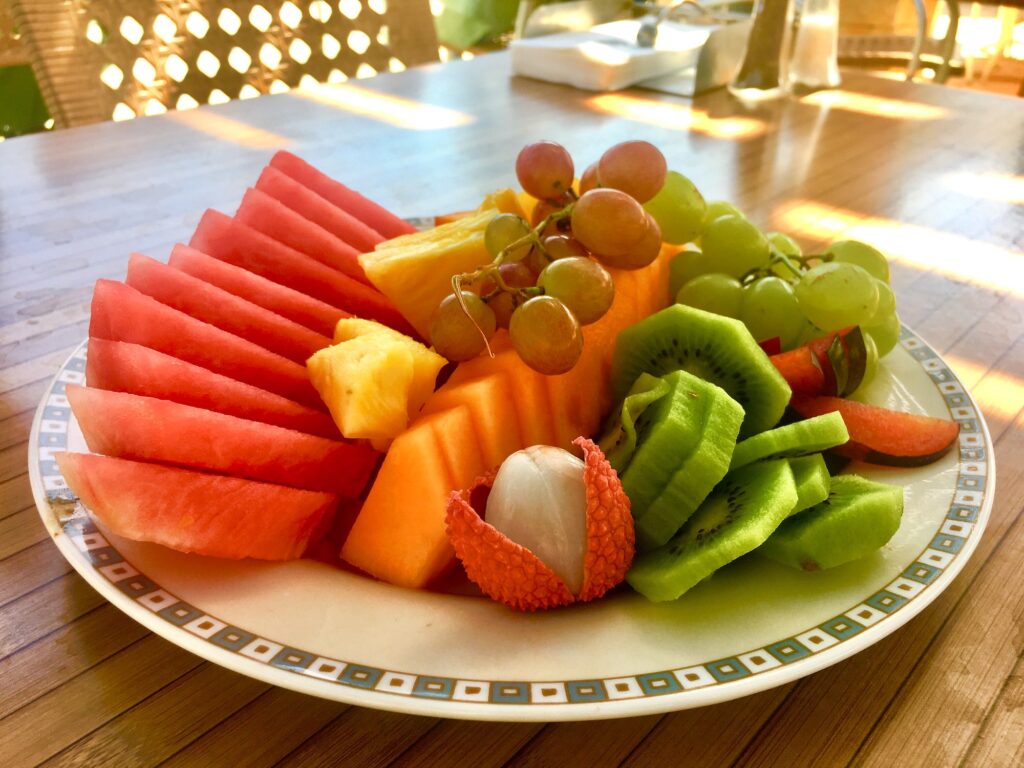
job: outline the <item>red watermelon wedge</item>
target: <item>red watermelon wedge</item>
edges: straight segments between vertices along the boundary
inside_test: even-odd
[[[169,262],[171,266],[302,325],[319,334],[333,338],[334,330],[338,320],[352,315],[342,310],[229,263],[214,258],[186,245],[179,244],[174,247]]]
[[[158,350],[234,379],[245,382],[320,410],[327,409],[310,382],[305,368],[255,344],[165,305],[131,287],[115,281],[101,279],[95,284],[89,333],[90,337],[135,343]]]
[[[68,384],[67,396],[90,451],[114,457],[175,465],[309,490],[334,493],[353,498],[361,493],[376,463],[377,453],[365,445],[332,440],[161,399]]]
[[[371,285],[358,261],[360,251],[299,214],[261,190],[250,188],[246,192],[235,216],[237,220],[285,245],[351,277],[367,285]]]
[[[302,365],[314,353],[331,344],[331,339],[197,278],[141,254],[131,254],[125,283],[162,303],[245,339]]]
[[[415,231],[413,227],[381,206],[326,175],[297,156],[283,150],[277,152],[272,159],[270,165],[289,176],[374,229],[386,238],[392,238],[404,234],[409,234]]]
[[[219,259],[243,268],[347,311],[362,318],[375,320],[402,332],[415,336],[414,330],[382,293],[274,240],[244,224],[220,212],[208,210],[203,216],[190,242],[190,246]]]
[[[96,517],[115,534],[132,540],[153,542],[180,551],[216,557],[238,559],[291,560],[302,556],[303,552],[328,530],[337,502],[337,496],[257,482],[96,455],[59,452],[54,456],[69,486]]]
[[[268,164],[254,186],[304,217],[323,228],[361,252],[372,251],[378,243],[383,242],[385,238],[374,229],[342,209],[334,205],[302,184]]]
[[[86,381],[90,387],[158,398],[336,440],[342,437],[329,415],[254,386],[227,377],[156,350],[135,344],[93,338],[89,341],[86,369]]]

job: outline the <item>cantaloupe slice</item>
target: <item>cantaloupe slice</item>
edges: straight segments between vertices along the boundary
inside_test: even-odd
[[[552,420],[552,412],[564,414],[565,423],[551,427],[573,437],[597,433],[603,415],[612,407],[609,376],[594,376],[595,371],[607,372],[616,336],[620,331],[665,306],[668,300],[668,260],[674,250],[666,249],[654,264],[641,270],[613,272],[621,298],[599,322],[584,328],[585,344],[582,358],[573,370],[544,387],[551,397],[564,401],[591,400],[590,407],[550,403],[548,412],[518,413],[521,400],[512,395],[536,375],[516,355],[502,352],[494,358],[482,356],[460,366],[449,380],[428,401],[419,419],[395,440],[340,555],[346,561],[386,581],[404,586],[422,587],[434,581],[449,566],[451,554],[443,521],[450,491],[463,487],[453,484],[457,476],[468,476],[476,456],[483,456],[486,466],[494,466],[515,450],[526,447],[526,436],[518,425],[527,419]],[[468,407],[471,420],[453,419],[428,440],[422,436],[423,425],[461,405]],[[443,470],[448,486],[429,474],[436,459],[421,455],[432,447],[461,471]],[[468,447],[475,438],[480,442],[478,453]],[[507,437],[516,435],[517,445]]]

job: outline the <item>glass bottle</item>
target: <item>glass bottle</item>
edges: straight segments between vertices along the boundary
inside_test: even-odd
[[[783,94],[787,80],[786,71],[789,53],[793,11],[793,0],[756,0],[754,7],[752,26],[742,64],[729,87],[731,92],[741,98],[754,100],[775,98]]]
[[[787,83],[790,91],[798,95],[817,90],[837,87],[840,82],[837,58],[839,0],[803,0],[792,58],[787,72]]]

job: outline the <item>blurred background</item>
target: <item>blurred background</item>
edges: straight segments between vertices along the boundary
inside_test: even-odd
[[[412,0],[299,0],[244,2],[237,0],[0,0],[0,141],[13,136],[103,120],[123,120],[180,109],[366,77],[430,61],[445,62],[503,48],[513,38],[594,24],[651,10],[655,3],[633,3],[626,0],[429,0],[429,17],[407,12]],[[1019,96],[1024,76],[1024,0],[949,4],[935,0],[839,0],[840,64],[865,67],[883,77],[904,78],[912,49],[919,44],[921,66],[912,75],[914,79]],[[727,5],[741,12],[754,4],[709,0],[703,5]]]

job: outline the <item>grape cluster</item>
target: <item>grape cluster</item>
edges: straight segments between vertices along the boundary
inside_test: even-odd
[[[688,246],[675,257],[671,265],[671,290],[677,302],[740,319],[759,342],[777,337],[784,351],[831,332],[859,324],[865,334],[870,369],[897,344],[900,326],[894,296],[889,284],[889,266],[883,254],[868,244],[850,240],[835,242],[820,254],[806,256],[791,238],[779,232],[763,233],[734,206],[724,202],[713,202],[705,206],[705,216],[699,236],[700,247]]]
[[[567,372],[576,364],[583,350],[582,326],[598,321],[611,307],[616,289],[609,269],[639,269],[657,259],[663,239],[660,223],[670,221],[663,193],[674,175],[668,173],[665,158],[657,148],[644,141],[628,141],[613,146],[582,174],[578,195],[573,188],[575,165],[568,151],[558,143],[543,141],[524,146],[515,161],[516,176],[524,191],[538,200],[529,222],[514,214],[498,214],[487,226],[483,243],[494,260],[475,272],[454,276],[452,293],[444,298],[433,315],[429,339],[439,353],[453,361],[467,360],[483,352],[498,329],[507,328],[512,345],[524,362],[539,372],[552,375]]]

